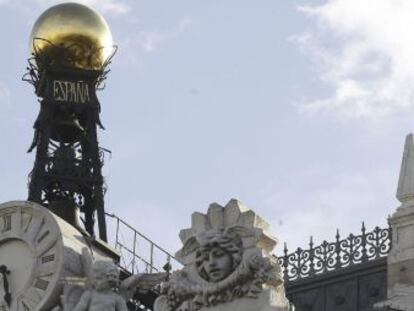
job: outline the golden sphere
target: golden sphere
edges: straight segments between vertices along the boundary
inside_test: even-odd
[[[96,11],[84,5],[77,3],[63,3],[49,8],[38,18],[33,27],[30,39],[30,47],[31,53],[35,55],[38,66],[42,65],[38,63],[48,63],[59,62],[69,67],[92,70],[100,70],[113,52],[113,42],[110,29],[103,17]]]

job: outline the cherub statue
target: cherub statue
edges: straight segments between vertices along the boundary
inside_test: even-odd
[[[84,274],[86,280],[83,285],[67,283],[64,288],[64,292],[61,298],[62,302],[63,311],[128,311],[127,307],[127,303],[134,295],[137,290],[146,291],[153,289],[158,284],[166,279],[168,273],[140,274],[131,276],[121,281],[119,268],[112,261],[106,260],[98,260],[94,261],[86,248],[82,251],[82,263]],[[52,311],[62,311],[62,307],[57,307]]]
[[[95,261],[92,266],[92,287],[84,292],[81,297],[80,300],[73,311],[128,311],[125,300],[119,293],[115,292],[119,285],[119,269],[112,261],[99,261]]]

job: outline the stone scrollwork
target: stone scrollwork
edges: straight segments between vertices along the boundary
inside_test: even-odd
[[[158,298],[155,304],[155,311],[184,311],[203,310],[227,305],[231,309],[231,303],[241,299],[258,300],[268,299],[266,308],[253,307],[243,310],[288,310],[288,302],[285,297],[281,269],[276,259],[270,255],[276,243],[276,239],[270,234],[270,226],[252,211],[245,208],[237,200],[231,200],[225,207],[215,204],[211,205],[206,215],[194,213],[192,217],[192,228],[180,231],[180,237],[184,246],[175,256],[184,264],[184,268],[172,274],[170,280],[162,285],[161,291],[162,295]],[[263,306],[263,300],[256,305]]]

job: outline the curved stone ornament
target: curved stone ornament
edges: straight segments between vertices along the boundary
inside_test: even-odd
[[[155,311],[193,311],[197,310],[214,311],[230,310],[247,311],[276,311],[289,310],[289,303],[285,296],[281,269],[276,259],[271,256],[271,252],[278,241],[270,234],[270,225],[252,211],[244,207],[236,200],[231,200],[225,207],[215,204],[210,205],[207,214],[196,213],[192,214],[192,228],[181,230],[180,237],[184,247],[176,254],[176,258],[184,265],[183,269],[173,273],[169,281],[162,285],[162,294],[155,303]]]

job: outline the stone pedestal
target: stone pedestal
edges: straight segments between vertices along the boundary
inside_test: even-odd
[[[375,305],[376,310],[389,310],[414,311],[414,142],[413,135],[409,134],[406,138],[396,198],[401,202],[401,206],[397,210],[389,219],[392,230],[392,247],[387,259],[388,267],[388,287],[387,300]]]
[[[387,300],[375,305],[376,310],[388,311],[389,310],[414,311],[414,209],[409,207],[401,207],[392,216],[389,220],[392,230],[392,248],[387,258],[388,268],[388,287]]]
[[[401,208],[389,219],[392,229],[392,248],[388,256],[388,286],[391,290],[396,284],[414,284],[414,208]]]

